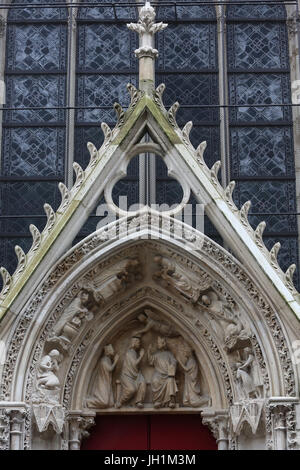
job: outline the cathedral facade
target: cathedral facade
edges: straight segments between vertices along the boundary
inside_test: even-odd
[[[299,394],[300,354],[300,297],[298,291],[299,107],[298,2],[185,2],[136,5],[132,2],[68,3],[53,1],[48,5],[36,0],[20,7],[16,2],[1,2],[1,42],[2,109],[0,208],[2,279],[0,298],[0,449],[35,449],[66,450],[136,448],[147,449],[291,450],[300,448],[300,401]],[[133,441],[119,444],[117,432],[127,426]],[[183,429],[190,439],[182,444],[171,428]],[[147,422],[164,430],[165,434],[144,432]]]

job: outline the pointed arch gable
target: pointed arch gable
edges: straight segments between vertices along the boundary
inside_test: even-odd
[[[181,174],[183,179],[193,192],[197,201],[205,205],[206,212],[217,229],[237,256],[260,282],[272,291],[283,311],[291,311],[299,318],[300,307],[298,301],[298,295],[292,283],[293,266],[284,274],[278,265],[277,254],[280,247],[277,243],[269,253],[262,240],[263,222],[254,231],[250,225],[247,216],[250,206],[250,201],[238,210],[232,200],[233,182],[224,190],[219,183],[217,175],[219,167],[218,161],[210,171],[203,161],[204,143],[200,144],[196,152],[189,140],[189,134],[193,123],[188,123],[182,131],[178,128],[175,117],[177,104],[167,113],[162,102],[163,86],[157,88],[153,99],[131,86],[128,87],[131,94],[131,106],[125,115],[118,109],[119,121],[112,132],[105,123],[101,124],[106,138],[99,151],[90,143],[91,159],[87,168],[84,172],[78,164],[73,164],[78,178],[70,192],[61,182],[59,186],[62,194],[62,202],[56,214],[49,205],[45,207],[48,217],[48,222],[42,234],[32,225],[33,245],[27,256],[22,252],[18,253],[19,265],[14,275],[10,276],[3,267],[1,271],[4,279],[4,287],[0,296],[2,300],[0,307],[2,316],[17,298],[20,291],[26,284],[26,293],[33,292],[31,288],[47,272],[49,263],[61,256],[82,225],[87,219],[91,211],[122,161],[134,147],[147,129],[154,141],[160,145],[164,153],[168,171]]]

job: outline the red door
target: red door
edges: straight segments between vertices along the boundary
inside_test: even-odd
[[[84,441],[81,448],[84,450],[217,450],[217,445],[215,440],[207,427],[203,426],[199,415],[159,415],[107,416],[102,415],[96,417],[96,424],[91,430],[90,437]]]

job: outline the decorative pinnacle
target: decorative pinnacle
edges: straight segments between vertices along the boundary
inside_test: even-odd
[[[156,14],[154,9],[151,5],[149,1],[146,0],[145,5],[141,9],[139,15],[139,19],[138,23],[131,23],[126,25],[129,29],[138,33],[140,37],[140,47],[134,51],[136,56],[140,59],[143,57],[149,57],[154,60],[158,55],[157,49],[153,48],[153,38],[154,34],[166,28],[168,25],[162,22],[158,23],[154,23],[155,18]]]

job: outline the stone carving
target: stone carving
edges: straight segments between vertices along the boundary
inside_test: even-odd
[[[200,390],[199,376],[198,365],[193,352],[191,348],[187,347],[183,352],[183,362],[177,357],[178,362],[184,371],[184,381],[183,402],[183,406],[198,407],[209,401],[206,397],[201,397]]]
[[[234,365],[234,369],[236,372],[236,387],[238,399],[242,401],[251,399],[252,398],[260,398],[262,395],[262,384],[258,368],[255,359],[255,357],[251,349],[247,347],[243,351],[246,358],[242,362],[238,362]]]
[[[159,265],[160,270],[154,273],[153,279],[160,282],[165,287],[174,289],[194,304],[198,302],[201,292],[207,289],[211,284],[211,280],[208,275],[201,278],[188,276],[185,270],[176,263],[167,258],[158,255],[154,257],[154,262]]]
[[[62,356],[58,350],[52,349],[49,353],[42,356],[37,366],[35,385],[35,389],[32,396],[33,407],[32,405],[33,414],[39,432],[41,433],[47,430],[50,424],[59,435],[62,431],[64,423],[64,412],[63,407],[59,404],[61,385],[58,377],[58,373]]]
[[[33,413],[38,430],[41,433],[46,431],[51,424],[55,432],[59,434],[62,433],[65,420],[65,414],[62,405],[38,404],[40,405],[33,405]]]
[[[180,335],[174,326],[167,322],[164,322],[155,318],[155,315],[153,311],[149,309],[145,309],[143,313],[139,314],[137,318],[141,323],[145,324],[145,327],[137,332],[140,335],[144,334],[150,331],[154,331],[161,335],[168,337],[175,337]]]
[[[154,371],[151,382],[153,404],[154,408],[159,408],[164,407],[175,408],[176,404],[176,394],[178,390],[175,377],[177,362],[174,356],[167,348],[166,339],[163,337],[158,337],[157,342],[157,350],[156,352],[151,344],[148,350],[148,360],[150,365],[154,366]]]
[[[138,33],[140,37],[140,47],[134,51],[136,55],[139,59],[143,57],[150,57],[154,59],[158,55],[158,51],[152,47],[152,36],[156,33],[166,28],[168,24],[161,23],[154,23],[155,17],[156,16],[154,8],[150,4],[147,0],[145,4],[140,10],[139,19],[138,23],[131,23],[126,25],[129,29]]]
[[[223,339],[226,352],[231,352],[243,349],[243,348],[251,346],[250,334],[244,326],[238,314],[233,312],[231,306],[229,309],[226,301],[225,305],[215,292],[210,291],[206,294],[202,295],[201,302],[208,314],[208,318],[217,335]]]
[[[59,370],[59,366],[61,359],[61,355],[59,351],[53,348],[49,353],[44,355],[41,359],[37,366],[36,383],[36,388],[32,400],[35,403],[48,403],[53,404],[58,403],[59,399],[60,389],[60,382],[57,373]]]
[[[113,265],[100,270],[96,269],[91,271],[87,277],[86,275],[86,282],[91,290],[93,291],[94,295],[98,302],[102,303],[106,301],[116,294],[124,291],[132,284],[134,284],[143,278],[142,266],[138,258],[136,257],[130,259],[126,258]]]
[[[48,338],[48,341],[59,343],[63,349],[67,350],[71,344],[73,340],[78,334],[85,322],[92,320],[94,318],[94,314],[99,308],[101,304],[101,300],[95,300],[101,298],[91,289],[83,288],[79,293],[78,297],[75,298],[65,310],[63,314],[53,329]]]
[[[113,346],[110,344],[104,347],[104,353],[100,361],[97,380],[93,398],[87,400],[87,406],[91,408],[108,408],[114,406],[115,400],[114,400],[112,384],[112,374],[114,370],[119,359],[118,354],[115,354]]]
[[[90,415],[85,413],[70,412],[68,416],[69,428],[69,450],[80,450],[81,443],[82,439],[89,437],[89,429],[95,424],[94,415]]]
[[[139,365],[144,355],[144,350],[141,346],[141,340],[139,336],[136,335],[131,338],[131,343],[129,348],[126,353],[122,368],[120,379],[120,387],[121,385],[120,395],[118,398],[116,406],[119,408],[130,400],[135,396],[135,405],[139,408],[143,408],[143,404],[146,391],[146,383],[143,375],[141,372]]]
[[[232,429],[233,433],[237,435],[241,433],[243,426],[245,422],[249,424],[251,428],[253,434],[256,434],[261,418],[264,404],[264,400],[251,400],[251,401],[235,404],[230,407],[230,413]]]
[[[10,444],[10,423],[9,410],[5,409],[1,409],[0,412],[0,450],[9,450]]]

